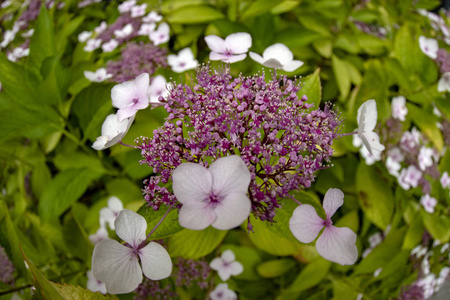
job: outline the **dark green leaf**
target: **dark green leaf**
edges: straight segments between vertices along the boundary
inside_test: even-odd
[[[219,19],[224,18],[224,15],[219,11],[209,6],[198,5],[196,6],[189,6],[183,7],[177,10],[170,14],[167,18],[169,23],[175,24],[179,23],[180,24],[189,24],[206,23],[215,20]]]
[[[322,89],[320,81],[320,69],[316,69],[314,73],[302,78],[301,82],[303,83],[301,90],[297,93],[300,99],[305,94],[308,98],[308,103],[313,104],[314,104],[314,108],[317,109],[318,108],[321,101],[322,95]]]

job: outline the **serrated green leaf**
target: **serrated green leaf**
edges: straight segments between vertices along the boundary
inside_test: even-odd
[[[167,215],[164,220],[158,228],[152,233],[151,238],[153,240],[165,238],[173,235],[183,230],[184,228],[180,226],[180,225],[177,219],[178,218],[178,214],[176,210],[172,209]],[[138,211],[137,213],[141,215],[146,219],[147,223],[147,232],[153,229],[156,225],[162,218],[167,211],[167,208],[161,208],[157,211],[155,211],[145,203]]]
[[[224,15],[219,11],[209,6],[199,5],[189,6],[183,7],[179,9],[168,15],[167,19],[169,23],[174,24],[190,24],[207,23],[219,19],[224,18]]]
[[[303,77],[301,82],[303,83],[301,90],[297,93],[300,99],[305,94],[308,98],[308,103],[313,104],[314,104],[314,108],[317,109],[318,108],[321,101],[322,95],[322,89],[320,81],[320,69],[316,69],[313,74],[311,74],[305,77]]]
[[[271,278],[278,277],[284,274],[292,268],[297,264],[294,260],[290,259],[275,259],[277,260],[272,260],[266,261],[258,265],[256,269],[257,269],[258,274],[265,278]]]

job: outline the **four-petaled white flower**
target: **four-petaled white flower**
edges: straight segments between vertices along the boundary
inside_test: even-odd
[[[118,30],[114,30],[114,35],[118,38],[125,38],[131,34],[133,32],[133,28],[132,24],[126,24],[122,29]]]
[[[112,38],[111,40],[103,44],[102,47],[103,52],[111,52],[115,49],[116,49],[119,44],[120,43],[116,40]]]
[[[114,224],[115,221],[120,212],[123,210],[123,204],[121,200],[117,197],[116,196],[112,196],[108,198],[107,203],[108,206],[101,209],[99,213],[100,215],[100,222],[101,227],[104,227],[104,222],[108,223],[109,227],[113,230],[115,229]]]
[[[252,59],[266,67],[280,69],[288,72],[292,72],[303,65],[303,61],[294,60],[293,54],[287,46],[281,43],[277,43],[266,48],[264,51],[262,56],[256,53],[250,51],[249,54]]]
[[[178,166],[174,171],[172,176],[173,180],[173,192],[179,202],[183,204],[179,212],[179,219],[180,225],[186,228],[194,230],[200,230],[204,229],[210,225],[216,229],[225,230],[231,229],[240,225],[249,216],[251,209],[251,202],[247,195],[247,190],[250,183],[251,175],[246,165],[239,156],[234,155],[227,157],[219,158],[207,169],[200,164],[190,163],[184,163]]]
[[[140,5],[136,5],[131,8],[131,17],[134,18],[139,17],[145,15],[146,11],[147,5],[148,4],[144,3]]]
[[[108,232],[104,225],[97,230],[95,234],[93,234],[89,235],[89,239],[94,245],[98,243],[107,238],[108,238]]]
[[[181,73],[187,70],[189,70],[197,67],[198,66],[198,62],[195,58],[191,49],[189,48],[183,48],[178,54],[178,55],[171,54],[167,56],[167,61],[168,63],[171,67],[174,72]]]
[[[99,26],[95,27],[94,30],[98,35],[105,31],[107,27],[107,23],[104,21],[102,21]]]
[[[147,224],[145,219],[140,215],[130,210],[125,209],[121,211],[115,222],[116,234],[127,243],[121,244],[115,240],[109,239],[105,239],[96,245],[93,252],[92,263],[92,268],[95,278],[105,283],[108,293],[115,294],[128,293],[136,289],[143,279],[142,272],[148,278],[152,280],[160,280],[170,276],[172,269],[172,264],[171,259],[165,248],[156,242],[145,243]]]
[[[377,119],[377,112],[376,103],[374,99],[368,100],[362,104],[358,110],[357,116],[358,128],[358,135],[361,139],[364,145],[367,149],[372,155],[374,150],[380,152],[384,150],[385,146],[381,144],[379,138],[378,134],[373,131],[376,125]]]
[[[210,35],[205,37],[205,40],[208,46],[212,51],[209,56],[210,60],[220,60],[226,63],[232,63],[240,61],[245,59],[247,55],[248,50],[252,44],[252,39],[249,33],[242,32],[231,34],[224,39],[221,38],[215,35]]]
[[[438,92],[446,92],[444,91],[450,92],[450,72],[445,72],[447,73],[444,73],[438,82]]]
[[[148,107],[149,103],[148,95],[149,81],[149,73],[143,73],[137,77],[133,80],[127,81],[114,86],[111,91],[112,105],[120,110],[117,111],[118,122],[135,115],[138,110],[144,109]]]
[[[420,202],[424,208],[428,213],[434,213],[434,208],[437,204],[437,200],[429,195],[430,194],[425,194],[427,195],[422,196],[420,200]]]
[[[222,283],[218,285],[217,285],[215,289],[211,292],[209,296],[211,300],[237,300],[237,295],[234,291],[229,289],[227,283]]]
[[[242,264],[235,260],[235,255],[232,250],[225,250],[220,257],[215,258],[211,261],[210,266],[212,269],[217,271],[219,276],[221,280],[226,281],[233,275],[233,276],[241,274],[243,272],[243,268]]]
[[[156,23],[161,21],[162,20],[162,16],[157,13],[158,12],[152,11],[151,11],[148,15],[142,18],[142,22],[147,23]]]
[[[87,52],[91,52],[97,49],[101,46],[102,40],[100,39],[91,39],[87,40],[86,46],[82,49]]]
[[[146,36],[148,35],[155,30],[156,26],[156,24],[154,23],[143,23],[140,28],[138,32],[138,35]]]
[[[408,190],[412,187],[414,188],[418,186],[419,182],[419,181],[422,177],[422,172],[413,165],[409,165],[408,168],[402,169],[398,178],[398,182],[399,184],[404,190]]]
[[[419,151],[418,157],[418,161],[419,167],[422,171],[425,171],[427,167],[429,167],[433,165],[433,159],[434,151],[433,149],[428,147],[422,146]]]
[[[134,119],[134,115],[119,122],[116,114],[111,114],[107,116],[102,126],[101,132],[101,136],[97,137],[96,141],[93,143],[92,148],[99,150],[103,150],[112,146],[120,142],[128,131]]]
[[[431,38],[427,38],[424,36],[420,36],[419,39],[419,46],[423,53],[433,59],[437,59],[437,53],[439,49],[438,43],[436,39]]]
[[[447,171],[445,171],[442,175],[440,179],[440,182],[442,186],[445,190],[445,188],[450,188],[450,177]]]
[[[314,207],[308,204],[301,205],[295,209],[289,223],[289,227],[294,236],[302,243],[310,243],[314,241],[321,230],[324,228],[323,232],[316,241],[316,248],[319,254],[326,259],[344,265],[350,265],[355,263],[358,256],[358,252],[355,244],[356,240],[356,235],[351,229],[344,227],[340,228],[333,226],[331,218],[339,207],[342,206],[344,195],[342,191],[338,189],[329,189],[325,195],[323,205],[327,219],[325,220],[319,217]]]
[[[132,7],[136,5],[136,0],[129,0],[121,3],[118,7],[119,12],[122,14],[128,12],[132,9]]]
[[[160,103],[159,98],[161,95],[164,99],[168,96],[169,92],[166,85],[167,83],[165,77],[161,75],[156,75],[158,76],[153,77],[150,85],[148,91],[149,100],[151,104],[156,104]]]
[[[159,24],[158,28],[154,31],[149,34],[149,37],[155,46],[158,45],[162,44],[169,41],[170,37],[169,32],[170,34],[170,29],[168,24],[164,22],[164,23]]]
[[[90,31],[85,31],[81,32],[78,36],[78,38],[79,42],[85,43],[83,42],[85,42],[91,37],[93,33]]]
[[[107,79],[111,78],[113,76],[112,74],[108,74],[106,69],[104,68],[100,68],[94,72],[88,71],[84,71],[84,75],[89,81],[94,82],[102,82]]]
[[[392,111],[392,116],[394,119],[398,119],[401,121],[405,121],[405,118],[408,112],[408,110],[406,106],[406,100],[404,96],[397,96],[392,99],[392,105],[391,103]]]
[[[105,284],[94,277],[92,269],[87,272],[88,281],[87,282],[87,289],[93,292],[99,292],[103,294],[106,294],[106,288]]]

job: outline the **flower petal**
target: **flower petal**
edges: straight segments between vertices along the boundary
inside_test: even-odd
[[[215,207],[214,212],[216,214],[216,218],[212,225],[215,228],[221,230],[228,230],[236,227],[240,225],[249,217],[251,210],[251,202],[247,195],[241,192],[234,192],[230,193]]]
[[[209,48],[214,52],[220,53],[224,53],[226,50],[225,41],[221,38],[219,36],[213,35],[209,35],[205,37],[205,41]]]
[[[216,218],[214,210],[208,207],[208,203],[197,201],[192,202],[186,202],[181,208],[179,212],[179,222],[181,226],[193,230],[202,230],[212,224]]]
[[[115,228],[116,234],[134,248],[136,248],[140,243],[146,239],[146,235],[147,223],[144,217],[128,209],[125,209],[120,212],[115,221]]]
[[[127,247],[112,239],[105,239],[96,245],[93,252],[92,261],[92,268],[95,278],[105,283],[108,293],[115,294],[128,293],[137,288],[142,281],[143,277],[141,269],[137,258],[132,249]]]
[[[111,93],[112,105],[117,108],[124,108],[126,107],[130,104],[134,97],[134,82],[132,81],[127,81],[116,85],[112,88]]]
[[[339,207],[343,205],[344,201],[344,194],[340,189],[330,188],[326,193],[324,197],[323,205],[327,218],[330,219],[334,214]]]
[[[318,239],[316,243],[316,247],[319,254],[326,259],[343,265],[350,265],[355,263],[358,257],[358,253],[357,248],[355,244],[356,240],[356,235],[353,231],[346,227],[339,228],[331,225],[325,229],[321,235]]]
[[[316,211],[314,207],[308,204],[303,204],[295,209],[292,216],[289,221],[289,227],[292,233],[300,242],[305,243],[309,243],[315,240],[318,234],[324,226],[324,220],[318,216]]]
[[[293,54],[290,50],[286,45],[280,43],[276,43],[276,44],[270,46],[265,49],[263,53],[264,60],[275,59],[280,62],[283,66],[289,63],[294,59]]]
[[[228,193],[237,192],[246,194],[250,181],[251,177],[250,172],[244,162],[240,157],[236,155],[231,155],[233,156],[219,158],[210,166],[209,171],[211,174],[213,179],[212,184],[212,191],[217,195],[221,195],[225,197]]]
[[[121,200],[118,197],[114,196],[112,196],[107,199],[108,206],[113,212],[119,212],[123,209],[123,205]]]
[[[235,261],[230,264],[229,269],[230,274],[234,276],[242,273],[244,269],[242,264],[239,262]]]
[[[139,250],[139,255],[141,262],[143,272],[145,276],[152,280],[160,280],[166,278],[170,276],[172,271],[172,262],[170,257],[167,251],[164,247],[159,244],[151,241],[148,245]]]
[[[264,62],[264,58],[260,55],[254,52],[250,51],[249,54],[250,58],[251,58],[255,61],[260,64],[263,64]]]
[[[361,105],[358,110],[357,115],[358,129],[358,133],[367,132],[373,131],[376,125],[377,119],[377,109],[375,100],[371,99],[372,100],[368,100]]]
[[[172,175],[173,185],[172,185],[174,194],[177,198],[178,201],[182,203],[201,202],[208,198],[211,191],[212,183],[212,177],[209,171],[201,165],[193,163],[183,163],[175,169]]]
[[[378,134],[374,132],[365,132],[360,135],[362,141],[364,145],[371,154],[373,154],[376,152],[380,152],[384,150],[385,146],[380,143]]]
[[[245,32],[240,32],[238,33],[234,33],[227,36],[225,40],[226,48],[227,48],[232,51],[233,54],[242,54],[248,52],[248,50],[252,45],[252,39],[250,34]]]
[[[294,60],[287,64],[282,68],[281,69],[287,72],[292,72],[299,68],[300,67],[304,64],[304,62],[296,60]]]
[[[233,251],[228,249],[229,250],[225,250],[222,254],[221,257],[224,261],[228,262],[232,262],[236,260],[235,255]]]

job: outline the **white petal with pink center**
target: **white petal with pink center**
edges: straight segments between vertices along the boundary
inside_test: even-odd
[[[266,67],[280,69],[288,72],[292,72],[303,65],[303,61],[294,60],[293,54],[287,46],[281,43],[277,43],[266,48],[264,51],[262,56],[254,52],[249,52],[250,57],[255,61],[261,64]]]
[[[245,59],[247,53],[252,44],[252,40],[250,34],[243,32],[231,34],[224,39],[223,39],[215,35],[210,35],[205,37],[205,40],[208,46],[212,51],[210,54],[210,60],[220,60],[227,63],[233,63]]]
[[[168,63],[171,67],[174,72],[181,73],[188,70],[196,68],[198,65],[198,61],[196,60],[192,51],[190,48],[183,48],[178,54],[178,55],[171,54],[167,56],[167,61]]]
[[[419,39],[419,46],[423,53],[433,59],[437,59],[437,53],[439,49],[438,43],[436,39],[431,38],[427,38],[424,36],[420,36]]]
[[[169,32],[170,34],[170,28],[168,24],[164,22],[160,24],[159,24],[158,28],[149,34],[149,37],[155,46],[165,43],[169,41],[170,37]]]
[[[211,300],[237,300],[237,296],[235,292],[234,291],[229,289],[227,283],[221,283],[211,292],[209,296]]]
[[[223,281],[227,281],[231,276],[235,276],[241,274],[243,271],[243,267],[241,263],[237,261],[234,254],[232,250],[225,250],[220,257],[215,258],[211,261],[210,266],[212,269],[217,271],[219,276]]]
[[[113,76],[112,74],[108,74],[106,69],[104,68],[100,68],[94,72],[88,71],[84,71],[84,75],[89,81],[94,82],[102,82],[112,77]]]

